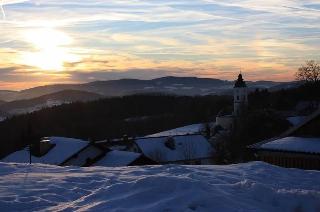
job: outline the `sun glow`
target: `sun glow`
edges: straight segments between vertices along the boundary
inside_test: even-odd
[[[24,33],[23,36],[28,43],[31,44],[34,51],[30,52],[27,52],[22,55],[22,61],[24,64],[37,67],[43,70],[54,71],[60,71],[64,69],[64,63],[71,62],[75,62],[80,60],[79,56],[76,55],[70,52],[70,46],[73,42],[72,38],[65,33],[49,28],[45,28],[47,29],[31,30]]]

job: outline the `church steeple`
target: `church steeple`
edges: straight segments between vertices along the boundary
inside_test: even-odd
[[[243,79],[241,72],[240,73],[238,76],[238,78],[235,83],[234,88],[239,87],[247,87],[245,81]]]
[[[246,110],[248,105],[248,101],[247,86],[244,80],[241,71],[239,75],[238,74],[238,78],[235,82],[234,89],[234,115],[237,116],[241,116]]]

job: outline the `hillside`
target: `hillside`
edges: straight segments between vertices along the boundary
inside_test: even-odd
[[[62,91],[46,95],[31,99],[23,100],[19,100],[0,104],[0,111],[10,114],[22,114],[24,113],[36,111],[41,109],[45,107],[50,107],[63,104],[64,103],[68,103],[80,101],[83,102],[95,100],[101,98],[102,98],[102,96],[94,93],[84,91],[70,90],[65,90],[63,91]]]
[[[0,91],[0,100],[5,101],[11,101],[15,99],[16,99],[16,95],[20,92],[15,91],[1,90]]]
[[[70,104],[64,104],[56,107],[46,108],[33,113],[23,115],[15,116],[0,123],[0,137],[2,138],[0,144],[0,158],[9,153],[22,147],[27,143],[38,139],[45,136],[58,136],[97,140],[109,138],[118,138],[126,134],[130,136],[134,136],[152,134],[160,131],[174,128],[193,123],[201,123],[210,120],[214,120],[216,115],[220,109],[232,103],[230,96],[201,96],[193,97],[154,95],[134,95],[132,96],[118,97],[101,99],[89,102],[78,102]]]
[[[141,93],[164,93],[182,95],[206,95],[211,94],[222,95],[231,93],[234,82],[216,79],[191,77],[164,77],[150,80],[126,79],[103,81],[98,81],[82,84],[61,84],[42,86],[15,92],[10,95],[2,95],[0,90],[0,99],[7,101],[36,98],[45,95],[66,90],[75,90],[91,92],[106,96],[120,96]],[[282,85],[290,85],[293,83],[286,83],[267,81],[258,81],[256,82],[247,82],[251,90],[258,88],[271,88],[279,86],[280,90]]]
[[[0,163],[0,191],[0,204],[3,211],[112,211],[229,211],[318,211],[320,207],[320,172],[281,168],[260,162],[252,162],[251,163],[223,166],[187,166],[177,165],[111,168],[95,167],[86,168],[50,166],[37,164],[29,165]]]

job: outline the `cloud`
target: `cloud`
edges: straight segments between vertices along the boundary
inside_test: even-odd
[[[35,79],[41,84],[45,81],[49,83],[63,81],[73,82],[93,79],[101,77],[123,77],[148,78],[161,75],[204,76],[227,79],[233,79],[235,73],[241,68],[247,71],[249,78],[258,79],[292,80],[296,69],[307,59],[319,60],[320,36],[320,3],[315,0],[275,0],[265,1],[243,0],[199,0],[195,1],[185,0],[155,0],[151,1],[137,0],[124,0],[120,1],[112,0],[35,0],[25,1],[4,1],[7,16],[6,20],[0,20],[2,34],[0,38],[1,47],[0,52],[1,60],[0,67],[15,67],[26,64],[18,60],[22,55],[31,51],[33,47],[21,35],[28,30],[34,31],[48,28],[57,30],[65,33],[73,39],[74,43],[65,49],[72,54],[82,59],[76,62],[64,62],[64,70],[54,74],[32,67],[18,68],[21,72],[10,75],[10,81],[16,77],[17,82],[24,77],[26,83]],[[32,76],[22,74],[27,71],[32,72]],[[42,79],[38,76],[45,76],[51,78]]]

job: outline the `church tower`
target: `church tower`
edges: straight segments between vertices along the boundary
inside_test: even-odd
[[[248,104],[248,96],[247,87],[245,81],[244,82],[241,72],[238,76],[238,78],[235,83],[234,88],[234,110],[233,114],[235,117],[240,116],[247,110]]]

